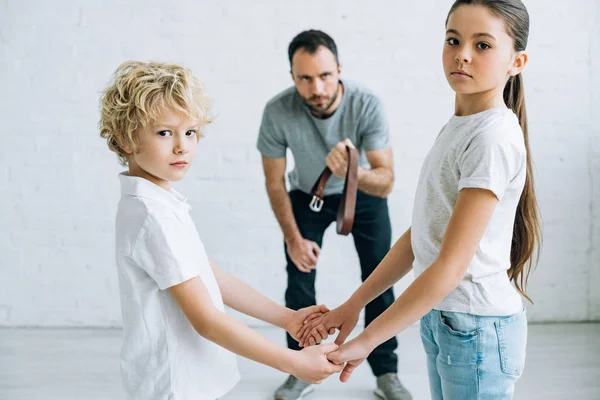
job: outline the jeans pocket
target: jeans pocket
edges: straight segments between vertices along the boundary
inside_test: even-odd
[[[464,313],[438,311],[437,314],[438,319],[436,342],[439,348],[439,352],[437,356],[436,365],[441,376],[445,379],[455,380],[464,377],[469,376],[475,372],[477,367],[477,350],[479,342],[477,319],[476,316]]]
[[[498,340],[498,346],[501,369],[503,373],[514,376],[519,376],[523,373],[526,355],[527,331],[527,321],[525,308],[519,313],[500,318],[495,323]]]
[[[460,313],[443,311],[439,311],[440,324],[444,327],[446,331],[453,335],[467,338],[476,336],[478,334],[477,329],[477,324],[474,316],[469,314]]]

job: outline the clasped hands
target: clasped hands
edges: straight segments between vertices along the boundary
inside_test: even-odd
[[[339,334],[335,340],[335,344],[326,355],[327,360],[337,366],[343,366],[340,376],[340,381],[345,382],[349,379],[355,368],[359,366],[374,349],[362,335],[348,342],[344,343],[356,325],[361,309],[347,302],[330,312],[325,306],[313,306],[298,311],[293,325],[286,329],[301,347],[307,348],[318,344],[339,330]]]

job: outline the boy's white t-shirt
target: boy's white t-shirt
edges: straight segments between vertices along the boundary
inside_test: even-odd
[[[499,201],[467,271],[458,287],[434,308],[443,311],[461,312],[485,316],[505,316],[522,310],[522,299],[509,280],[506,272],[510,267],[510,254],[516,210],[523,190],[526,176],[526,151],[523,134],[516,115],[509,109],[495,108],[465,117],[453,116],[442,129],[423,164],[417,188],[412,219],[411,240],[415,258],[413,266],[417,277],[438,258],[443,237],[460,191],[465,188],[480,188],[489,190],[495,194]]]
[[[124,332],[124,340],[121,353],[121,370],[124,387],[131,400],[214,400],[230,391],[240,379],[235,355],[201,336],[197,333],[167,289],[199,275],[209,293],[214,306],[222,312],[224,307],[220,291],[201,241],[189,213],[190,207],[182,196],[173,189],[169,192],[147,180],[123,173],[119,175],[122,195],[118,207],[116,221],[116,257],[119,280]]]

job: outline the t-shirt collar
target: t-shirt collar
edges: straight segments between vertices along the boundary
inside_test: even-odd
[[[119,177],[121,184],[121,192],[122,196],[133,196],[152,199],[166,204],[178,210],[189,211],[192,207],[187,203],[187,199],[174,189],[168,191],[164,189],[144,178],[131,176],[126,172],[119,173]]]

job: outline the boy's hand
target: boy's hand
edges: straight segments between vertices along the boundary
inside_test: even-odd
[[[326,357],[335,364],[341,364],[346,363],[345,367],[340,375],[340,381],[345,382],[349,379],[352,373],[366,358],[370,354],[372,350],[363,345],[359,338],[357,338],[341,346],[340,346],[338,350],[330,353]]]
[[[292,374],[301,380],[306,382],[319,384],[324,379],[330,376],[331,374],[340,372],[343,368],[343,364],[337,365],[330,362],[327,358],[328,354],[338,349],[337,345],[332,343],[309,347],[299,351],[294,351],[295,355],[293,363]]]
[[[312,306],[301,309],[297,311],[293,311],[293,313],[289,319],[284,323],[284,328],[295,340],[299,341],[298,333],[304,325],[304,324],[314,320],[319,317],[329,312],[329,309],[324,305],[320,305],[318,306]],[[335,332],[333,328],[331,334]]]

